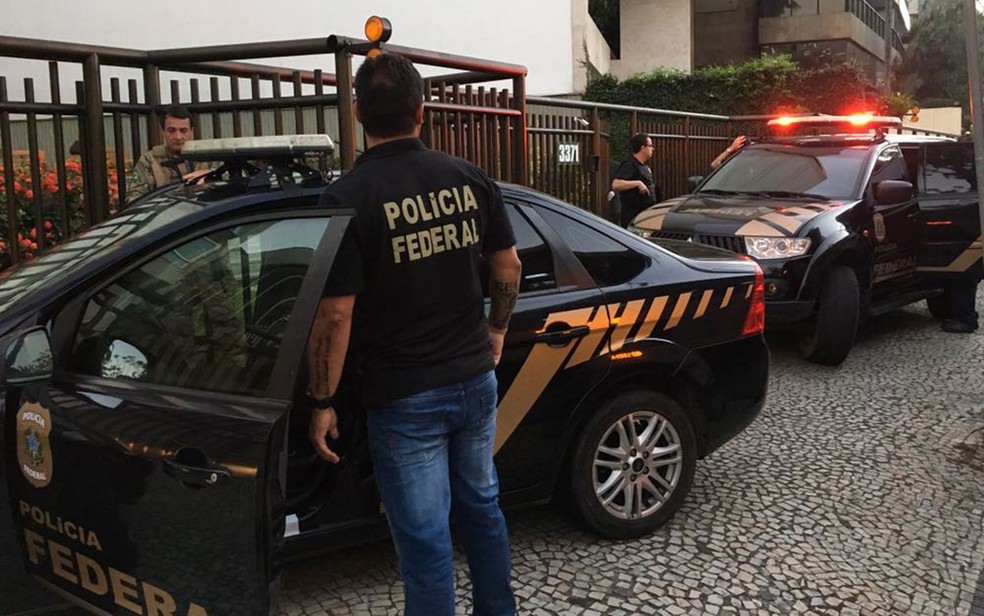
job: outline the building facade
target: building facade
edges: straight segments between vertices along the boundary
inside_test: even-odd
[[[900,0],[745,0],[694,0],[694,26],[695,68],[743,61],[764,54],[785,53],[802,62],[837,63],[850,61],[859,64],[872,79],[883,80],[886,72],[886,57],[892,63],[904,53],[902,38],[910,26],[910,9]]]

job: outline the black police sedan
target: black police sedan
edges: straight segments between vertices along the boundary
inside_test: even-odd
[[[330,146],[307,135],[270,142],[199,142],[185,154],[226,160],[204,185],[166,187],[43,256],[1,274],[0,311],[6,402],[4,456],[12,508],[28,572],[97,613],[265,615],[283,558],[370,540],[386,530],[367,452],[363,417],[353,408],[343,409],[338,466],[318,460],[306,439],[304,348],[322,288],[350,216],[317,208],[324,178],[291,158]],[[659,247],[578,209],[526,188],[502,186],[524,266],[520,295],[499,369],[500,397],[497,454],[504,506],[544,503],[556,496],[566,498],[591,528],[608,537],[630,537],[651,531],[674,515],[690,488],[696,462],[742,430],[760,411],[767,391],[768,352],[763,339],[763,274],[752,261],[709,247],[679,242]]]

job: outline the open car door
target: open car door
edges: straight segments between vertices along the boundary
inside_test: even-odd
[[[278,578],[277,553],[284,533],[285,432],[307,337],[330,265],[349,218],[319,216],[309,212],[285,212],[193,230],[169,245],[140,256],[72,298],[55,298],[32,319],[38,326],[10,334],[4,341],[7,420],[4,448],[11,504],[27,570],[43,583],[94,613],[166,616],[267,615]]]
[[[919,271],[938,280],[945,280],[969,274],[977,279],[981,277],[982,242],[974,161],[973,142],[942,142],[921,145],[918,150],[918,180],[921,235]]]

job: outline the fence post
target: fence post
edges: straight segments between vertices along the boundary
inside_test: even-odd
[[[602,167],[600,114],[597,107],[591,108],[592,144],[592,163],[594,167],[593,179],[594,183],[593,200],[594,198],[594,214],[605,217],[607,213],[603,211],[606,203],[605,197],[607,193],[606,187],[607,169]]]
[[[351,54],[344,50],[338,50],[335,54],[340,142],[340,165],[342,170],[349,170],[354,166],[356,144],[352,71]]]
[[[160,78],[158,66],[153,65],[148,65],[143,68],[143,75],[145,102],[150,108],[146,121],[148,150],[154,146],[162,144],[162,138],[159,129],[159,124],[158,109],[160,105]],[[134,152],[135,160],[140,157],[140,153]]]
[[[690,176],[692,163],[691,156],[691,121],[690,117],[684,117],[684,124],[683,163],[684,178]]]
[[[629,136],[630,138],[639,132],[638,125],[638,114],[635,110],[630,113],[629,126]]]
[[[18,211],[15,189],[14,162],[12,148],[10,114],[6,111],[0,111],[0,150],[2,150],[2,160],[8,231],[7,241],[12,265],[20,261],[20,247],[18,241],[18,232],[19,228]],[[6,78],[0,75],[0,102],[8,102]]]
[[[528,167],[527,119],[525,75],[513,78],[513,107],[521,114],[515,118],[514,124],[516,128],[513,144],[514,151],[513,160],[514,171],[512,181],[522,185],[527,185]]]
[[[90,172],[87,176],[92,184],[86,192],[91,197],[88,206],[91,210],[93,223],[101,222],[108,212],[108,197],[105,129],[103,119],[103,110],[99,56],[91,53],[83,63],[83,80],[86,123]]]

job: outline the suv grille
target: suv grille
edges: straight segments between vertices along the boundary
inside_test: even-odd
[[[720,235],[692,234],[680,232],[673,232],[659,231],[654,233],[652,237],[665,239],[689,241],[713,246],[725,249],[742,254],[746,253],[745,241],[743,237]]]

